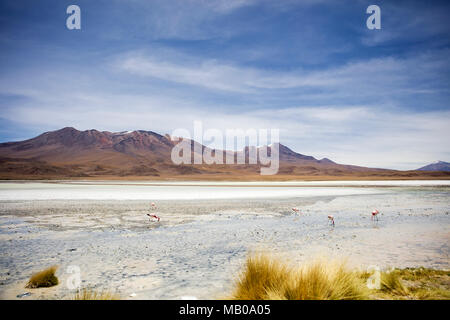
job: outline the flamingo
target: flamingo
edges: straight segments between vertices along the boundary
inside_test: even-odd
[[[376,209],[375,208],[372,212],[371,220],[372,218],[372,220],[376,219],[376,221],[378,221],[378,217],[377,216],[379,213],[380,212]]]
[[[160,217],[156,216],[158,215],[152,214],[148,214],[146,215],[152,218],[154,218],[158,220],[158,223],[160,221]]]
[[[292,211],[296,212],[294,213],[299,213],[300,211],[298,208],[294,207],[293,206]]]
[[[147,214],[147,216],[149,216],[151,218],[157,219],[159,223],[160,220],[160,217],[159,217],[155,214]],[[151,202],[151,209],[154,210],[157,208],[155,203],[153,202]]]
[[[333,215],[328,215],[328,219],[330,223],[333,227],[335,226],[334,217]]]

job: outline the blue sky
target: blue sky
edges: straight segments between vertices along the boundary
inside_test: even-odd
[[[178,128],[192,130],[193,120],[202,120],[205,128],[280,128],[280,141],[298,152],[319,158],[326,157],[341,163],[400,169],[412,169],[437,160],[450,161],[450,26],[448,22],[450,3],[443,1],[338,1],[194,0],[62,1],[2,0],[0,6],[0,141],[22,140],[50,130],[71,126],[81,130],[90,129],[117,131],[140,129],[169,133]],[[81,7],[81,30],[67,30],[66,25],[66,7],[75,3]],[[381,30],[368,30],[366,8],[373,3],[381,7]]]

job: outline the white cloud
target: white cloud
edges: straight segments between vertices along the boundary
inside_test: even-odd
[[[341,96],[349,95],[354,97],[359,95],[369,97],[383,94],[383,96],[397,94],[401,91],[414,91],[418,93],[432,93],[437,90],[444,89],[448,81],[445,74],[449,72],[450,61],[448,49],[442,51],[428,52],[402,59],[390,57],[373,59],[351,63],[341,66],[324,70],[314,71],[296,70],[285,72],[267,69],[259,69],[213,60],[196,59],[189,56],[171,56],[170,52],[165,52],[163,57],[156,54],[130,53],[117,60],[115,67],[131,74],[210,89],[221,90],[241,93],[245,92],[250,93],[262,92],[267,89],[316,88],[326,91],[320,94],[334,94],[338,91]],[[430,88],[428,81],[442,80],[443,82]]]
[[[123,1],[115,0],[116,6],[116,10],[121,10],[121,14],[116,17],[124,20],[117,23],[118,28],[113,23],[110,32],[100,35],[108,38],[127,39],[129,28],[122,28],[124,24],[128,26],[138,22],[137,26],[140,30],[140,34],[150,39],[172,39],[195,40],[203,40],[218,37],[226,37],[232,35],[239,31],[231,28],[222,28],[216,24],[217,20],[240,9],[257,3],[261,3],[266,1],[250,0],[138,0],[128,0],[125,9],[123,6]],[[131,21],[130,15],[134,18]]]

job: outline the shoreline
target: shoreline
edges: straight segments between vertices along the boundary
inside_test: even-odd
[[[418,186],[422,187],[431,186],[450,186],[450,178],[440,179],[335,179],[305,180],[298,179],[288,180],[234,180],[182,179],[178,180],[168,179],[141,179],[137,180],[131,179],[28,179],[0,180],[0,184],[17,183],[41,183],[56,184],[79,185],[91,185],[95,184],[104,185],[125,185],[130,186],[134,185],[139,186],[149,185],[154,186],[224,186],[255,187],[277,186],[282,187],[380,187],[411,186]],[[386,182],[386,184],[380,184],[377,182]],[[439,183],[442,181],[447,183]]]
[[[278,182],[301,181],[305,182],[312,181],[375,181],[392,180],[399,181],[422,180],[450,180],[450,172],[419,172],[415,171],[411,172],[407,171],[402,174],[385,175],[377,174],[361,174],[337,176],[329,175],[280,175],[280,174],[269,176],[256,175],[218,174],[186,175],[140,176],[86,176],[78,177],[56,176],[0,176],[0,182],[17,181],[111,181],[160,181],[169,182],[200,181],[223,182]]]

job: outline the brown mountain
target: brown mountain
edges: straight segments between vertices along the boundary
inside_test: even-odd
[[[107,179],[120,177],[150,179],[172,178],[189,179],[286,179],[379,178],[432,178],[449,177],[450,174],[432,172],[402,171],[369,168],[338,164],[326,158],[318,160],[313,157],[297,153],[282,144],[279,145],[280,167],[278,174],[274,176],[259,176],[260,165],[217,165],[174,165],[171,160],[171,151],[175,144],[167,135],[161,135],[151,131],[138,130],[131,132],[114,132],[92,130],[80,131],[70,127],[55,131],[47,132],[26,141],[0,143],[0,178],[4,179],[95,178]],[[248,161],[248,147],[244,151]],[[201,145],[202,151],[207,147]],[[191,141],[192,146],[197,142]]]

